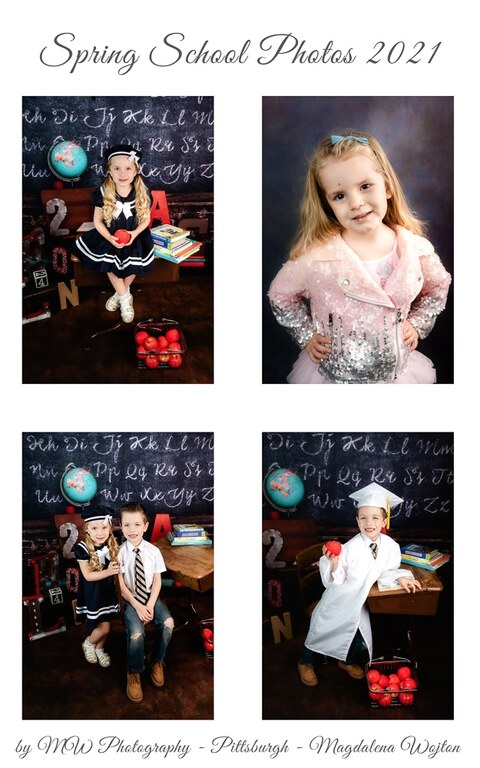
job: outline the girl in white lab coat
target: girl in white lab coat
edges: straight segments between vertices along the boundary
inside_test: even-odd
[[[320,573],[325,590],[320,601],[313,611],[303,653],[299,661],[298,668],[301,680],[306,685],[315,686],[318,682],[314,669],[315,654],[319,653],[338,659],[338,666],[355,679],[364,678],[364,662],[372,657],[372,634],[366,601],[370,589],[377,580],[386,586],[392,585],[395,581],[408,592],[421,587],[411,572],[400,568],[401,555],[399,545],[389,536],[382,533],[391,508],[404,501],[375,483],[373,483],[350,496],[357,502],[358,509],[356,521],[360,532],[344,544],[339,556],[330,555],[325,548],[319,563]]]

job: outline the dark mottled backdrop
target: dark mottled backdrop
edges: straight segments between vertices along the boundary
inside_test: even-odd
[[[379,139],[400,178],[407,197],[418,215],[428,223],[427,235],[448,270],[453,273],[453,97],[266,97],[263,101],[263,293],[264,309],[263,332],[263,383],[284,383],[299,350],[273,318],[266,295],[270,282],[288,256],[289,247],[297,230],[299,209],[309,158],[323,135],[351,128],[371,133]],[[453,383],[453,293],[451,288],[446,310],[439,318],[430,336],[420,344],[420,350],[432,359],[437,369],[438,383]]]

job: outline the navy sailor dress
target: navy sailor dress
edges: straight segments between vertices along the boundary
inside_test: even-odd
[[[80,570],[76,610],[77,618],[85,620],[89,629],[94,629],[99,622],[110,621],[119,616],[120,608],[114,580],[112,576],[96,581],[86,581]],[[100,547],[95,547],[103,571],[107,568],[110,562],[108,547],[104,545]],[[74,552],[77,561],[90,559],[87,547],[83,540],[75,545]]]
[[[135,239],[131,245],[126,245],[122,248],[118,249],[108,241],[94,228],[81,234],[72,246],[72,250],[82,263],[92,269],[103,272],[111,272],[117,276],[123,278],[133,275],[146,275],[152,271],[154,263],[154,254],[153,241],[148,226]],[[115,216],[107,228],[112,235],[119,229],[130,231],[135,230],[138,224],[135,209],[135,192],[133,188],[126,198],[117,195]],[[92,198],[93,203],[96,208],[103,208],[103,202],[102,187],[93,193]]]

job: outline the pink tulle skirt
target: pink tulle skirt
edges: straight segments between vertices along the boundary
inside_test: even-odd
[[[428,357],[417,351],[410,352],[407,367],[403,374],[395,380],[382,383],[397,384],[432,384],[436,383],[436,372],[432,362]],[[302,350],[290,373],[287,378],[288,384],[329,384],[333,383],[320,374],[318,370],[318,364],[311,361],[306,350]]]

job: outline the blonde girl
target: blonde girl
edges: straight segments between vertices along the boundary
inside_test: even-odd
[[[289,383],[434,383],[436,379],[433,363],[416,350],[419,341],[430,333],[438,315],[444,308],[451,279],[424,233],[424,225],[409,206],[396,173],[378,141],[370,134],[350,130],[323,138],[310,161],[301,208],[300,229],[288,260],[270,285],[269,298],[277,321],[289,331],[302,350],[288,378]]]
[[[94,228],[77,239],[73,247],[74,252],[86,266],[106,273],[115,292],[106,302],[106,309],[113,312],[119,309],[123,322],[132,322],[134,318],[133,299],[130,292],[130,287],[136,276],[148,274],[153,268],[154,250],[149,228],[150,220],[151,196],[142,178],[140,171],[141,152],[128,145],[116,145],[107,151],[107,173],[104,183],[93,195],[94,213]],[[120,230],[126,230],[127,236],[117,234]]]
[[[74,552],[80,569],[80,573],[76,612],[78,617],[85,620],[90,633],[81,645],[86,659],[89,663],[99,663],[103,668],[111,665],[110,657],[104,648],[111,626],[111,621],[119,615],[120,609],[114,577],[119,573],[119,566],[117,560],[119,548],[112,530],[112,518],[108,511],[101,508],[81,512],[84,522],[84,540],[75,545]]]

